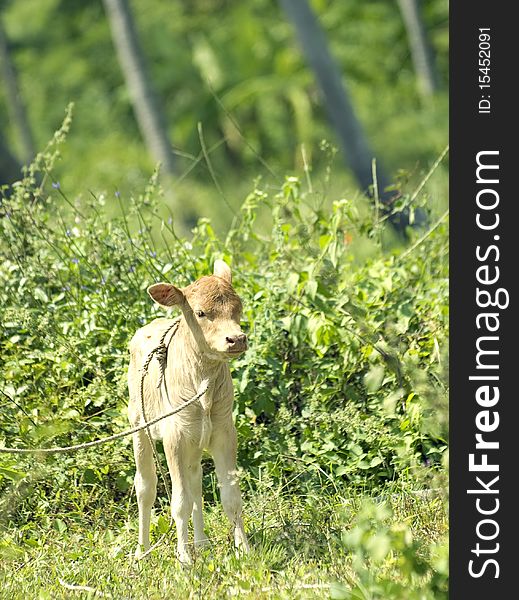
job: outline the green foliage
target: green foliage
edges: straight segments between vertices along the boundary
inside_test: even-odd
[[[68,117],[62,129],[17,184],[4,192],[0,207],[1,403],[1,442],[8,446],[66,445],[98,438],[125,429],[127,344],[135,329],[160,313],[144,292],[154,280],[169,280],[181,286],[210,271],[216,257],[232,262],[236,288],[242,297],[251,349],[233,364],[240,459],[252,504],[277,489],[280,500],[300,498],[308,520],[316,519],[324,497],[333,504],[350,495],[377,497],[397,482],[401,489],[433,487],[441,498],[445,479],[447,427],[446,353],[448,344],[447,230],[441,224],[418,244],[420,232],[410,232],[418,242],[407,251],[395,245],[385,227],[387,221],[356,198],[328,198],[326,186],[290,175],[278,189],[258,181],[246,198],[225,239],[216,234],[209,219],[200,219],[188,240],[177,236],[173,217],[165,210],[155,174],[141,195],[75,197],[53,176],[53,166],[68,125]],[[11,541],[3,545],[7,556],[41,544],[37,528],[65,535],[90,522],[120,529],[130,500],[133,469],[129,438],[96,450],[41,459],[0,454],[0,501]],[[410,585],[439,593],[444,589],[445,571],[425,540],[419,540],[379,505],[361,511],[343,542],[353,555],[353,574],[329,572],[329,577],[353,583],[334,591],[353,598],[398,598],[398,590]],[[315,561],[323,560],[332,543],[340,554],[342,543],[331,535],[315,548]],[[368,561],[388,562],[389,568],[380,579],[369,574]],[[411,195],[402,189],[403,202],[426,203],[429,191]],[[213,479],[205,485],[206,500],[212,505],[217,498]],[[156,532],[162,531],[166,522],[157,521]],[[110,516],[103,508],[119,506]]]
[[[405,522],[395,521],[391,508],[385,503],[375,504],[369,501],[364,503],[354,520],[349,530],[342,534],[343,545],[353,553],[353,567],[359,578],[354,587],[349,588],[342,584],[335,584],[332,588],[331,597],[336,600],[368,600],[372,598],[382,598],[386,600],[427,600],[448,599],[448,562],[447,547],[445,543],[426,543],[422,540],[416,540],[411,527]]]
[[[130,3],[153,82],[166,114],[170,137],[177,153],[179,174],[192,169],[194,177],[170,186],[176,213],[189,220],[194,212],[229,224],[233,213],[225,209],[213,210],[214,203],[203,186],[212,180],[206,161],[200,157],[201,142],[197,125],[201,121],[209,157],[221,186],[233,200],[236,188],[245,194],[258,171],[269,177],[274,173],[277,186],[284,171],[301,168],[303,161],[301,145],[305,145],[308,163],[318,174],[328,163],[320,153],[312,151],[323,138],[333,138],[314,76],[305,64],[292,27],[276,2],[261,0],[242,2],[217,1],[165,2],[150,0]],[[60,123],[62,107],[72,100],[77,106],[75,126],[67,150],[67,169],[57,173],[65,188],[119,190],[127,195],[144,185],[152,166],[135,121],[128,93],[117,61],[102,3],[67,0],[4,0],[3,18],[37,146],[41,147]],[[424,5],[425,25],[435,51],[443,88],[432,101],[424,104],[417,93],[407,37],[397,3],[384,0],[337,2],[322,0],[312,2],[352,96],[353,104],[379,159],[391,173],[403,168],[418,180],[420,168],[431,162],[441,150],[447,134],[448,6],[447,0],[431,0]],[[338,157],[335,167],[336,178],[353,190],[357,188]],[[16,149],[16,133],[0,109],[0,128]],[[0,88],[0,108],[5,103]]]

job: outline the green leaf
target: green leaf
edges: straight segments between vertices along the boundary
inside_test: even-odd
[[[12,481],[19,481],[28,475],[24,472],[20,471],[10,468],[0,466],[0,475]]]
[[[373,560],[379,562],[383,560],[391,550],[391,542],[390,538],[386,533],[380,532],[381,533],[376,533],[370,537],[366,543],[366,548],[370,555]]]
[[[309,298],[314,299],[317,291],[318,285],[318,284],[316,280],[308,280],[305,285],[305,290],[306,294]]]
[[[339,582],[332,582],[330,586],[330,598],[333,600],[351,600],[352,597],[351,590],[343,584]]]
[[[383,365],[379,364],[377,365],[373,365],[369,371],[364,377],[364,384],[367,389],[370,393],[375,393],[381,386],[384,378],[385,370]]]
[[[64,521],[58,518],[54,520],[53,526],[60,534],[64,534],[67,530],[67,526]]]
[[[37,287],[33,289],[33,294],[35,298],[43,302],[47,302],[50,300],[49,299],[46,293],[41,288]]]
[[[170,524],[167,518],[160,514],[157,520],[157,529],[160,534],[164,534],[168,532],[170,528]]]

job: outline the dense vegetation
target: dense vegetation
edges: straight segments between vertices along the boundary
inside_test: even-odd
[[[173,217],[166,212],[155,176],[140,196],[93,195],[87,200],[73,200],[52,173],[57,151],[69,121],[1,203],[1,277],[2,443],[9,446],[36,447],[86,441],[125,429],[127,342],[136,328],[159,312],[144,292],[150,281],[166,279],[182,285],[210,271],[214,259],[221,256],[233,264],[236,286],[243,299],[251,348],[232,366],[236,389],[236,413],[247,521],[254,549],[251,558],[233,558],[227,527],[221,516],[209,458],[204,463],[205,496],[214,548],[201,554],[193,572],[183,573],[175,566],[171,545],[158,549],[138,577],[128,560],[135,543],[135,503],[132,494],[133,462],[129,439],[71,455],[23,458],[1,453],[0,472],[3,540],[0,549],[4,591],[45,598],[67,593],[64,584],[88,585],[116,597],[147,594],[159,598],[171,582],[193,595],[238,593],[279,597],[332,594],[335,598],[446,598],[446,457],[447,241],[444,217],[432,211],[429,232],[417,231],[406,250],[395,244],[384,228],[387,220],[357,198],[327,197],[326,182],[288,177],[278,189],[263,187],[260,180],[246,197],[225,240],[215,234],[208,218],[200,219],[189,240],[178,238]],[[402,189],[402,204],[432,206],[431,183],[438,174],[432,173],[415,194]],[[168,528],[164,493],[154,524],[155,536]]]

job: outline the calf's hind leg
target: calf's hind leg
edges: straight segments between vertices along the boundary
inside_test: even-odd
[[[137,499],[139,515],[139,525],[138,544],[135,555],[138,558],[150,548],[150,526],[151,512],[156,496],[157,480],[156,469],[153,454],[153,450],[149,439],[143,430],[133,434],[133,440],[134,454],[136,466],[136,473],[134,481]]]
[[[191,560],[188,550],[188,525],[194,506],[194,502],[193,475],[199,467],[201,451],[195,447],[179,433],[174,431],[164,441],[164,447],[172,483],[172,499],[171,504],[172,516],[175,522],[177,534],[177,556],[181,563],[190,564]],[[200,526],[199,519],[196,527]]]
[[[193,496],[193,510],[192,514],[194,535],[194,541],[195,547],[203,547],[209,545],[209,540],[206,535],[204,529],[204,521],[202,509],[202,471],[200,462],[197,463],[191,473],[191,488]]]

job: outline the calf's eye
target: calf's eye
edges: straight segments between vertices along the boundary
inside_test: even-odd
[[[196,311],[195,312],[196,316],[201,318],[205,316],[205,314],[202,310],[198,310]]]

